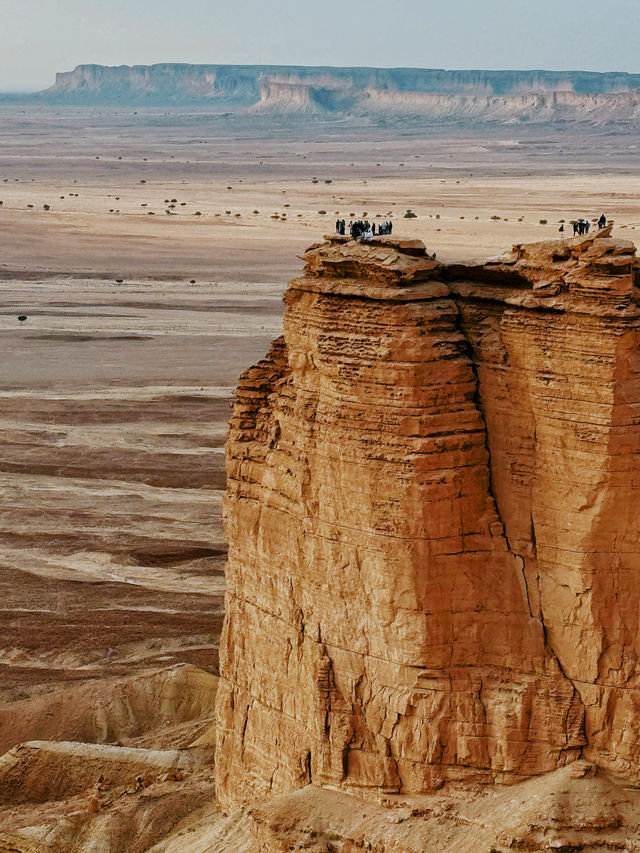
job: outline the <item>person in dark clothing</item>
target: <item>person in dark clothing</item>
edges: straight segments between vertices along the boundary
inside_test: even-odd
[[[579,229],[579,223],[576,221],[575,221],[571,224],[573,224],[573,234],[575,237],[578,233]]]
[[[340,228],[339,233],[344,236],[345,234],[345,220],[343,219],[341,220],[340,221]]]
[[[598,227],[599,229],[603,229],[606,225],[607,221],[605,214],[602,214],[598,221]]]
[[[336,233],[340,233],[340,219],[337,219],[335,225]]]
[[[559,228],[559,232],[562,233],[564,233],[564,225],[565,224],[561,223]]]
[[[584,223],[584,233],[588,234],[591,226],[590,222],[587,220],[585,220]]]

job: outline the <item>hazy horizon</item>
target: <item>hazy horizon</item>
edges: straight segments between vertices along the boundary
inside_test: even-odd
[[[636,48],[640,24],[640,7],[629,0],[611,0],[604,13],[600,0],[584,0],[576,7],[547,0],[514,11],[512,0],[487,0],[482,4],[468,0],[453,0],[445,5],[427,0],[396,0],[392,8],[386,0],[372,0],[359,6],[328,0],[319,7],[288,0],[275,0],[269,5],[252,0],[232,9],[218,0],[187,0],[179,8],[169,0],[138,0],[134,8],[125,0],[112,0],[108,7],[94,0],[0,0],[4,26],[0,35],[0,91],[7,93],[36,92],[53,84],[56,72],[69,71],[81,64],[118,65],[186,64],[273,65],[402,68],[437,68],[464,70],[640,71]]]
[[[456,67],[379,64],[381,65],[351,65],[347,66],[334,63],[291,63],[269,62],[261,63],[241,62],[193,62],[186,60],[168,61],[164,59],[151,63],[125,62],[114,64],[98,63],[89,61],[80,63],[72,67],[57,69],[53,77],[46,85],[36,89],[31,88],[8,90],[3,90],[1,94],[33,94],[41,91],[54,84],[56,74],[62,72],[69,72],[80,66],[121,67],[150,67],[160,65],[226,66],[251,67],[271,67],[295,68],[299,67],[320,68],[364,68],[398,70],[440,70],[450,72],[467,71],[490,72],[531,72],[636,74],[640,71],[629,71],[614,67],[595,71],[589,68],[521,67],[516,66],[504,67],[484,67],[478,66]]]

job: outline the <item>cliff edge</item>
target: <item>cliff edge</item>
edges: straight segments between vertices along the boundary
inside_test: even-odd
[[[153,65],[114,66],[87,64],[57,74],[54,85],[34,96],[38,102],[67,104],[206,105],[265,119],[347,118],[367,122],[400,118],[424,124],[445,122],[514,124],[567,122],[598,126],[619,122],[626,124],[640,121],[640,75],[617,72],[551,71],[502,71],[348,67],[205,65],[161,63]]]
[[[635,508],[640,440],[640,318],[635,247],[603,231],[587,238],[514,247],[512,253],[482,264],[443,266],[420,243],[383,237],[363,244],[332,237],[306,251],[304,273],[286,291],[284,333],[265,358],[241,377],[227,445],[226,525],[230,544],[217,716],[216,793],[223,807],[312,785],[376,796],[430,792],[446,784],[511,783],[550,773],[581,758],[633,783],[640,781],[640,699],[638,619],[640,600],[639,523]]]

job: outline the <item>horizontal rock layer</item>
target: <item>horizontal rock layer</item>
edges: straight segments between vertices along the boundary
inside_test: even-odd
[[[634,780],[640,779],[637,651],[640,558],[634,506],[640,394],[635,247],[602,231],[590,238],[514,247],[513,252],[485,264],[444,267],[418,243],[381,238],[360,244],[336,237],[308,249],[304,276],[292,281],[286,295],[284,336],[241,380],[227,444],[227,530],[230,543],[225,627],[222,636],[216,765],[218,797],[224,806],[270,792],[283,793],[310,783],[375,792],[424,792],[449,781],[509,782],[555,770],[582,755]]]
[[[598,125],[615,121],[627,122],[640,120],[640,74],[569,71],[447,71],[439,69],[396,69],[284,66],[201,65],[162,63],[153,65],[124,66],[80,65],[72,71],[57,73],[55,84],[35,97],[40,101],[57,103],[216,104],[249,109],[254,114],[307,118],[312,117],[394,118],[403,117],[425,121],[494,122],[504,123],[574,121]]]

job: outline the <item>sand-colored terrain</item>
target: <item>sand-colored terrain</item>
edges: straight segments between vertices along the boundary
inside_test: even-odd
[[[355,131],[318,125],[308,132],[276,126],[251,127],[203,114],[146,111],[23,109],[0,109],[0,233],[3,239],[0,260],[0,592],[0,738],[4,753],[27,741],[91,741],[161,750],[197,745],[211,723],[214,680],[223,607],[225,547],[220,500],[225,480],[223,448],[232,395],[240,372],[263,355],[281,327],[283,286],[302,266],[297,256],[341,218],[393,219],[395,235],[420,238],[442,261],[498,254],[515,243],[556,236],[560,220],[604,214],[615,219],[618,237],[640,232],[640,180],[630,172],[636,155],[633,138],[536,132],[530,139],[511,127],[478,135],[401,134],[382,127]],[[212,792],[210,765],[190,771],[196,781],[162,780],[149,800],[144,835],[127,847],[139,801],[122,800],[116,821],[90,806],[95,794],[72,791],[67,799],[18,806],[7,785],[17,772],[13,757],[0,767],[0,844],[16,850],[146,850],[186,821],[190,809],[210,823]],[[166,701],[160,721],[150,711],[147,697],[165,694],[145,679],[173,680],[175,673],[192,673],[175,687],[185,702]],[[144,679],[124,691],[140,713],[106,714],[126,679]],[[105,824],[95,837],[112,846],[92,847],[79,839],[94,818]],[[30,746],[42,767],[56,768],[49,750]],[[139,756],[131,756],[132,771],[120,787],[134,791]]]

